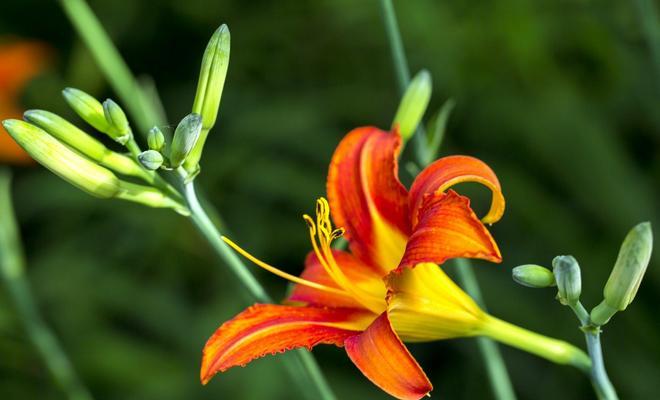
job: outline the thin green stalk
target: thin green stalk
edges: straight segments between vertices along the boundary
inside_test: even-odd
[[[18,228],[15,220],[10,193],[10,172],[3,168],[0,172],[0,273],[18,314],[31,342],[38,352],[49,371],[53,379],[70,400],[92,400],[91,395],[76,374],[70,361],[53,333],[46,324],[39,313],[33,297],[29,283],[25,275],[25,262],[19,237]]]
[[[575,304],[569,306],[581,322],[581,330],[584,332],[587,345],[588,353],[592,363],[592,367],[589,373],[595,392],[600,400],[619,400],[616,391],[610,380],[605,368],[600,339],[601,330],[599,326],[595,326],[591,321],[589,314],[585,307],[579,301]]]
[[[193,181],[184,184],[184,195],[188,204],[191,214],[190,216],[195,226],[203,237],[207,240],[218,256],[229,268],[247,290],[252,300],[263,303],[273,303],[272,299],[265,290],[232,249],[221,239],[221,235],[198,200]],[[289,370],[297,383],[301,385],[302,391],[311,399],[319,399],[331,400],[335,397],[313,356],[306,350],[300,349],[295,351],[296,361],[303,370],[307,377],[300,376],[296,365],[286,363]],[[319,394],[309,392],[310,386],[315,386]]]
[[[486,364],[490,383],[497,398],[511,400],[516,398],[509,375],[498,346],[489,338],[479,338],[478,343],[481,354]],[[400,33],[394,8],[391,0],[381,0],[381,7],[397,77],[400,94],[403,95],[410,81],[410,73]],[[468,294],[485,309],[485,305],[471,263],[464,259],[457,260],[460,282]],[[428,159],[426,155],[426,134],[420,124],[414,136],[415,144],[415,154],[418,162],[423,168]]]
[[[396,73],[399,92],[403,96],[410,82],[410,72],[394,8],[391,0],[381,0],[381,9],[392,56],[392,60]],[[416,157],[419,163],[423,163],[427,158],[427,147],[426,134],[420,125],[417,129],[413,137],[414,147]]]
[[[655,68],[655,74],[656,85],[660,86],[660,26],[658,20],[659,16],[656,4],[653,0],[635,0],[636,6],[639,17],[642,30],[649,47],[653,64]]]
[[[154,124],[161,124],[165,122],[159,120],[159,114],[133,75],[101,24],[85,0],[60,0],[61,6],[94,58],[97,64],[121,99],[137,124],[140,131],[145,135]]]
[[[618,400],[617,394],[609,378],[605,368],[600,340],[600,329],[596,329],[591,332],[585,332],[585,334],[589,355],[592,361],[591,377],[593,386],[600,400]]]
[[[482,356],[486,361],[486,366],[490,384],[496,398],[501,399],[516,399],[515,393],[509,376],[508,371],[498,346],[492,339],[482,336],[477,338],[477,342]],[[466,291],[480,306],[485,312],[487,310],[474,270],[469,260],[465,259],[454,259],[459,282]]]
[[[141,131],[145,136],[151,127],[165,123],[158,118],[162,115],[150,100],[148,94],[142,89],[85,0],[60,0],[63,9],[94,57],[102,71],[122,100]],[[239,259],[220,238],[219,234],[206,212],[201,206],[192,182],[185,185],[185,196],[192,213],[191,218],[199,231],[208,241],[218,255],[245,286],[255,301],[271,302],[268,295]],[[308,382],[315,384],[319,393],[317,396],[310,393],[306,384],[303,388],[303,392],[311,397],[331,400],[335,398],[312,355],[304,350],[298,350],[297,355],[297,363],[307,372],[309,380],[302,379],[298,371],[290,368],[295,380],[301,384]],[[135,152],[135,145],[131,151]]]

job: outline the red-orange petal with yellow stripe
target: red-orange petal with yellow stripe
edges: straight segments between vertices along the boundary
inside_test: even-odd
[[[419,219],[419,210],[423,203],[425,196],[437,192],[443,192],[456,184],[466,182],[475,182],[483,184],[492,191],[492,200],[490,209],[486,216],[482,218],[482,222],[491,224],[497,222],[501,217],[504,211],[505,203],[498,178],[489,166],[480,160],[472,157],[457,155],[442,158],[431,164],[420,173],[412,184],[410,191],[410,209],[413,228]]]
[[[382,313],[363,333],[348,338],[345,342],[345,348],[350,358],[363,374],[376,385],[389,394],[399,399],[412,400],[420,399],[429,393],[433,388],[431,383],[419,365],[393,330],[386,312]]]
[[[291,302],[298,302],[315,305],[334,307],[362,308],[363,306],[351,297],[339,295],[331,292],[321,290],[300,284],[296,284],[287,300]],[[386,291],[382,277],[356,258],[349,253],[338,250],[332,250],[333,256],[347,278],[358,286],[377,285],[385,296]],[[340,288],[330,276],[319,261],[317,256],[314,252],[310,252],[305,261],[305,268],[300,277],[306,280],[314,282],[330,287],[339,289]]]
[[[344,228],[353,254],[368,264],[380,268],[381,276],[393,269],[403,253],[406,238],[410,231],[410,223],[408,209],[407,191],[398,178],[398,156],[401,145],[401,137],[396,133],[388,133],[373,127],[362,127],[349,132],[340,143],[335,151],[330,164],[327,182],[327,192],[333,219],[337,227]]]
[[[368,314],[360,310],[348,309],[335,309],[315,307],[301,307],[265,304],[257,304],[248,308],[231,320],[220,326],[204,346],[200,378],[204,385],[216,374],[235,366],[243,366],[254,359],[267,355],[286,351],[295,348],[304,347],[309,349],[318,344],[331,344],[342,346],[345,339],[364,329],[371,320],[364,319]]]
[[[439,192],[427,195],[419,211],[419,219],[408,242],[405,253],[398,268],[408,267],[427,262],[441,264],[451,258],[477,258],[495,262],[501,262],[501,255],[496,243],[487,229],[470,208],[470,202],[468,198],[457,194],[452,189],[445,193]]]

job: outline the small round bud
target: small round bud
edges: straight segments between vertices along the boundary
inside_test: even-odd
[[[412,137],[426,110],[432,93],[432,83],[430,74],[427,70],[422,70],[414,77],[408,86],[400,103],[392,125],[398,128],[400,134],[404,141],[408,140]]]
[[[105,133],[109,135],[115,141],[123,145],[130,140],[132,136],[132,132],[126,116],[123,110],[117,103],[110,99],[106,99],[103,104],[103,109],[105,117],[109,125],[109,129]]]
[[[149,149],[157,151],[161,151],[165,143],[165,138],[163,132],[157,127],[155,126],[149,130],[147,138],[148,145]]]
[[[177,127],[173,138],[169,158],[171,168],[178,168],[185,160],[195,145],[195,144],[199,138],[202,128],[202,118],[199,114],[191,113],[182,119]]]
[[[535,288],[544,288],[556,285],[555,284],[555,279],[553,273],[548,269],[538,265],[528,264],[515,267],[512,271],[512,277],[515,282],[524,286]]]
[[[109,128],[109,124],[105,117],[103,106],[99,101],[92,96],[81,90],[73,88],[67,88],[62,91],[63,96],[70,107],[86,122],[99,131],[104,132],[105,133]]]
[[[163,156],[158,151],[154,150],[148,150],[139,154],[138,157],[139,162],[148,170],[156,170],[161,167],[164,161]]]
[[[561,303],[565,305],[573,305],[577,303],[580,297],[581,291],[581,274],[579,265],[576,259],[572,256],[568,255],[569,256],[558,256],[553,259],[553,271],[558,289],[558,298]]]

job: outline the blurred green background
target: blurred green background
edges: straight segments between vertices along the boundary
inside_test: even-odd
[[[554,291],[522,288],[509,279],[512,266],[531,262],[548,265],[555,254],[574,254],[583,269],[583,302],[589,307],[596,305],[624,235],[637,221],[650,220],[659,228],[660,136],[660,65],[654,64],[637,1],[494,0],[478,1],[395,1],[404,42],[413,72],[426,67],[434,77],[434,92],[429,115],[450,97],[458,102],[448,127],[442,154],[463,153],[484,159],[499,175],[508,204],[504,219],[491,229],[504,255],[503,265],[478,264],[477,272],[490,312],[514,323],[583,346],[583,337],[571,312],[554,301]],[[399,100],[378,1],[295,1],[117,0],[90,2],[134,72],[154,79],[172,125],[190,111],[202,52],[210,35],[222,23],[228,23],[232,34],[231,62],[218,122],[206,147],[199,184],[223,215],[235,239],[259,257],[296,274],[310,245],[301,213],[312,211],[316,196],[323,195],[328,162],[338,141],[351,128],[368,124],[388,128]],[[169,212],[117,201],[102,201],[83,194],[42,168],[15,169],[14,197],[29,264],[29,276],[42,311],[96,399],[288,399],[300,397],[278,357],[267,357],[218,376],[206,387],[200,386],[198,376],[202,345],[218,325],[247,306],[247,298],[186,219]],[[21,99],[23,107],[41,107],[74,118],[59,94],[64,86],[75,86],[101,97],[116,97],[55,1],[3,0],[0,33],[48,42],[57,55],[53,67],[30,84]],[[610,377],[624,399],[649,399],[658,396],[660,369],[660,264],[655,256],[635,302],[606,327],[602,341]],[[62,397],[21,328],[4,289],[0,290],[0,399],[58,399]],[[457,399],[493,398],[474,339],[410,346],[435,386],[434,397]],[[594,398],[588,380],[574,369],[555,365],[510,348],[502,349],[520,399]],[[340,399],[387,398],[353,367],[342,350],[321,346],[313,351]],[[287,287],[284,281],[253,268],[275,297],[280,298]],[[485,190],[465,188],[476,196],[476,209],[485,210],[488,199]]]

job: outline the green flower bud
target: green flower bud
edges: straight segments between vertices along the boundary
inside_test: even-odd
[[[148,170],[157,170],[164,163],[164,159],[160,152],[153,150],[148,150],[139,154],[138,157],[139,162]]]
[[[3,121],[3,125],[15,141],[38,162],[68,182],[92,195],[103,198],[115,197],[120,189],[120,181],[112,172],[105,168],[96,164],[59,141],[40,128],[29,123],[19,120],[11,119]]]
[[[66,88],[62,92],[67,102],[72,109],[85,121],[99,131],[104,132],[108,131],[109,127],[108,121],[106,120],[102,104],[92,96],[78,89],[72,88]]]
[[[135,161],[128,157],[110,150],[97,140],[58,115],[44,110],[29,110],[24,113],[24,119],[36,126],[42,129],[52,136],[86,156],[102,165],[122,174],[137,177],[144,177],[145,173]]]
[[[121,107],[111,99],[106,99],[103,104],[103,109],[105,117],[109,125],[109,129],[105,132],[115,141],[123,145],[132,138],[132,132],[126,116]]]
[[[165,142],[165,138],[163,132],[157,127],[155,126],[149,130],[147,138],[148,145],[149,149],[154,150],[159,152],[163,149]]]
[[[637,225],[628,233],[623,242],[613,269],[603,291],[604,301],[592,311],[592,322],[601,325],[605,323],[618,311],[623,311],[634,299],[645,273],[650,260],[653,244],[653,238],[651,225],[648,221]]]
[[[552,263],[553,267],[553,271],[558,289],[558,298],[561,303],[565,305],[573,305],[577,303],[580,297],[581,291],[581,274],[579,265],[577,261],[574,257],[569,255],[570,256],[558,256],[554,258]]]
[[[224,24],[215,31],[208,44],[204,53],[192,112],[201,115],[203,127],[199,139],[186,162],[186,170],[191,171],[196,169],[209,131],[215,125],[228,67],[230,52],[230,33],[228,27]]]
[[[169,156],[170,166],[174,168],[178,167],[184,162],[199,139],[202,128],[202,118],[199,114],[193,113],[183,118],[177,127],[173,138]]]
[[[515,267],[512,272],[512,276],[514,281],[524,286],[535,288],[543,288],[553,286],[555,286],[555,279],[553,273],[548,269],[538,265],[528,264]]]
[[[432,93],[432,82],[430,73],[425,70],[421,70],[413,79],[410,83],[400,103],[393,122],[393,128],[398,126],[398,130],[404,141],[408,140],[412,137],[426,110]]]

